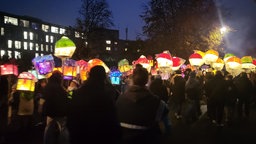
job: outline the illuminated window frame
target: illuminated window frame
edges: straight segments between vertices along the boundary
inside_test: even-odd
[[[8,40],[7,43],[8,41],[8,48],[12,48],[12,40]]]
[[[28,39],[28,32],[26,31],[23,32],[23,37],[24,39]]]

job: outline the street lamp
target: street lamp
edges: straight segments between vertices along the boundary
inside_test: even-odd
[[[220,28],[220,32],[221,34],[225,34],[227,31],[227,27],[224,26]]]

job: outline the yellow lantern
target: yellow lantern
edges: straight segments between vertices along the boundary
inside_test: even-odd
[[[33,74],[29,72],[23,72],[21,73],[20,73],[18,77],[17,88],[16,88],[17,90],[26,91],[34,91],[35,87],[35,84],[36,80]]]
[[[204,57],[203,57],[205,65],[206,64],[211,64],[217,61],[218,57],[219,57],[219,53],[217,51],[210,49],[212,50],[209,50],[206,52]]]
[[[219,71],[223,69],[224,65],[224,61],[220,58],[218,58],[217,61],[212,64],[212,66],[215,70]]]

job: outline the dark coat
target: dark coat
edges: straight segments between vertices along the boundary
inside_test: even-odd
[[[171,84],[171,86],[172,98],[174,102],[179,103],[185,100],[185,87],[186,81],[181,75],[177,75],[176,77],[175,75],[174,81],[175,82]]]
[[[167,87],[164,85],[162,79],[156,78],[158,79],[153,80],[150,84],[149,86],[149,90],[154,94],[160,97],[160,99],[167,103],[169,98]]]
[[[116,104],[117,108],[118,117],[120,122],[135,125],[146,127],[148,129],[144,130],[132,129],[124,127],[122,128],[123,132],[123,142],[126,143],[136,144],[139,143],[159,143],[158,139],[159,137],[160,131],[157,119],[157,113],[159,113],[160,118],[165,116],[168,113],[162,113],[159,111],[159,107],[161,103],[161,101],[158,96],[154,95],[145,87],[144,87],[133,85],[128,88],[126,92],[119,97]]]
[[[91,80],[87,80],[80,88],[76,90],[73,94],[70,110],[67,121],[67,125],[70,135],[71,144],[75,144],[83,142],[85,143],[89,142],[96,143],[101,143],[102,141],[105,143],[109,143],[113,144],[118,143],[121,137],[121,130],[117,119],[115,107],[113,100],[113,96],[112,96],[108,86],[105,85],[104,82],[95,81]]]

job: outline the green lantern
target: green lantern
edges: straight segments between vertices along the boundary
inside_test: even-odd
[[[71,58],[73,54],[75,51],[76,47],[73,41],[68,38],[69,37],[63,36],[62,35],[61,39],[58,40],[55,45],[55,50],[54,54],[56,57],[63,58]]]

